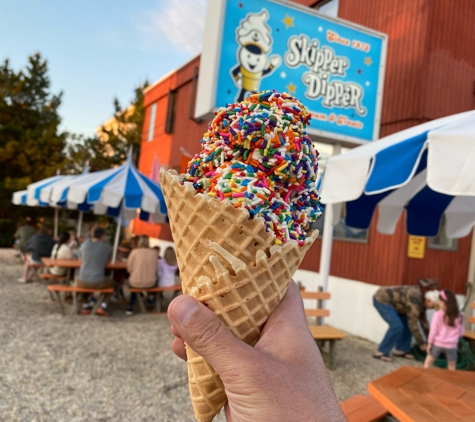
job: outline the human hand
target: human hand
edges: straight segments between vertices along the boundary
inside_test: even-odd
[[[420,350],[425,351],[428,353],[428,345],[426,344],[421,344],[423,345],[419,345]]]
[[[429,354],[430,354],[431,348],[431,344],[427,344],[426,347],[426,353]]]
[[[184,295],[177,298],[170,304],[168,314],[175,338],[172,342],[172,349],[177,356],[186,360],[185,342],[211,364],[223,382],[228,399],[225,409],[226,419],[233,422],[262,421],[307,421],[342,422],[346,421],[341,411],[334,392],[320,353],[307,327],[302,301],[297,285],[292,281],[282,301],[270,316],[256,345],[252,347],[235,338],[227,328],[212,311],[192,297]]]

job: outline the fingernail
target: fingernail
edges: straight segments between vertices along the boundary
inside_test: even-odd
[[[189,321],[193,314],[197,311],[199,307],[199,303],[193,298],[184,294],[183,296],[179,296],[173,305],[172,312],[173,319],[180,325],[185,324]]]

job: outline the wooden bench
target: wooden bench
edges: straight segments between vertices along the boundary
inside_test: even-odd
[[[49,273],[40,273],[39,276],[40,279],[47,280],[61,281],[61,282],[66,280],[67,278],[67,276],[66,275],[62,276],[56,275]]]
[[[385,408],[380,405],[374,398],[360,394],[361,395],[356,395],[340,403],[340,406],[348,422],[371,422],[378,421],[388,415],[388,413]]]
[[[175,292],[174,296],[175,298],[182,289],[182,285],[174,285],[176,286],[162,287],[155,287],[146,289],[144,288],[136,288],[129,285],[129,289],[131,293],[136,293],[136,295],[140,310],[142,313],[146,313],[146,307],[142,297],[140,293],[146,293],[146,294],[150,293],[154,294],[155,306],[155,312],[162,312],[162,304],[159,298],[162,292],[173,291]]]
[[[305,313],[306,317],[316,317],[316,325],[309,325],[310,332],[320,349],[322,349],[327,341],[329,344],[329,351],[328,355],[329,359],[329,369],[332,370],[334,362],[334,351],[336,342],[346,337],[345,333],[333,327],[326,325],[322,325],[322,318],[327,317],[331,314],[328,309],[323,309],[322,304],[323,300],[328,300],[332,296],[327,292],[323,292],[320,286],[318,292],[311,292],[303,290],[300,291],[303,300],[317,300],[317,308],[315,309],[311,308],[305,309]]]
[[[47,289],[55,294],[61,307],[62,314],[64,317],[65,313],[64,306],[61,297],[60,292],[68,292],[73,293],[73,305],[74,313],[78,314],[77,300],[76,295],[78,293],[99,293],[100,295],[93,308],[91,313],[93,316],[103,300],[104,296],[107,294],[111,294],[114,292],[114,288],[96,289],[84,288],[80,287],[64,285],[56,284],[51,284],[47,286]]]
[[[475,301],[473,301],[471,305],[471,314],[468,318],[468,321],[471,325],[471,329],[469,329],[465,330],[464,337],[471,340],[475,341]]]
[[[39,278],[42,280],[46,280],[47,281],[51,280],[58,283],[62,283],[62,282],[66,281],[67,277],[65,276],[60,276],[49,273],[44,272],[39,274]],[[52,291],[48,290],[49,293],[52,300],[53,302],[54,300],[54,296]]]
[[[40,272],[40,270],[44,268],[44,265],[42,264],[37,264],[28,262],[27,266],[30,268],[34,269],[35,276],[38,282],[40,280],[39,276]]]

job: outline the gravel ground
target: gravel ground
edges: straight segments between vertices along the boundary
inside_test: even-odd
[[[39,283],[19,284],[15,280],[21,276],[22,266],[12,250],[0,248],[0,420],[5,421],[187,421],[194,421],[188,394],[186,365],[171,352],[169,345],[172,339],[166,315],[137,315],[125,318],[123,305],[111,303],[111,318],[73,316],[70,305],[66,305],[68,315],[62,318],[58,304],[52,302],[44,285]],[[422,365],[402,359],[389,364],[370,358],[375,346],[372,342],[350,336],[336,345],[336,368],[330,374],[338,399],[343,400],[355,394],[366,393],[367,383],[404,364]],[[221,414],[217,421],[225,421]]]

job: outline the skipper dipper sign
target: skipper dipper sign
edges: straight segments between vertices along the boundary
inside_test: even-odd
[[[244,99],[249,93],[266,89],[275,89],[281,92],[287,92],[299,98],[311,113],[313,118],[307,133],[322,141],[361,144],[378,138],[379,130],[386,47],[387,39],[385,35],[342,20],[324,16],[310,8],[278,0],[208,0],[203,51],[201,57],[195,118],[209,118],[219,106]]]

